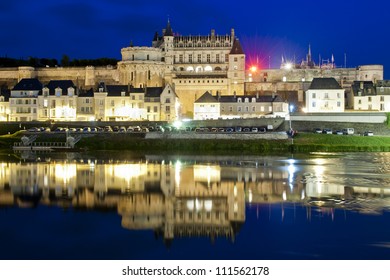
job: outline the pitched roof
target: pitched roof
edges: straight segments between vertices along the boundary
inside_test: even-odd
[[[309,89],[342,89],[338,82],[333,78],[314,78],[312,81],[310,86]]]
[[[236,38],[233,43],[232,50],[231,48],[230,54],[236,55],[240,54],[244,54],[243,50],[240,43],[238,39]]]
[[[75,89],[76,88],[72,80],[51,80],[46,86],[49,90],[49,94],[52,95],[56,94],[55,93],[55,89],[57,88],[61,88],[63,94],[67,94],[67,90],[71,87]]]
[[[94,97],[94,92],[92,88],[88,89],[90,90],[81,90],[78,95],[78,97]]]
[[[28,91],[35,90],[42,90],[42,85],[39,81],[39,80],[34,78],[32,79],[23,79],[18,83],[16,84],[12,90],[30,90]]]
[[[160,97],[161,93],[162,93],[163,89],[162,87],[147,87],[146,90],[145,97]]]
[[[122,92],[126,93],[125,94],[125,96],[129,96],[129,92],[128,89],[129,89],[127,85],[107,85],[106,88],[107,92],[107,96],[122,96]]]
[[[361,96],[372,95],[376,95],[376,90],[372,81],[354,81],[351,87],[352,91],[354,96]]]
[[[202,96],[195,101],[195,103],[218,103],[218,100],[207,91],[202,95]]]

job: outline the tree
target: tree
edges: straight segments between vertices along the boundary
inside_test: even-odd
[[[61,61],[61,65],[64,67],[65,67],[69,66],[70,62],[69,56],[68,56],[64,54],[62,57]]]

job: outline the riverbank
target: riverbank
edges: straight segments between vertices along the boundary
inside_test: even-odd
[[[201,153],[214,154],[272,154],[295,153],[326,152],[390,152],[390,137],[382,136],[377,136],[367,137],[355,135],[331,135],[308,133],[303,133],[299,134],[293,139],[289,138],[281,139],[265,134],[263,138],[259,138],[259,134],[247,134],[241,139],[236,135],[229,138],[229,134],[224,134],[220,137],[216,134],[206,139],[191,136],[183,137],[176,137],[172,134],[161,134],[160,138],[147,139],[144,134],[112,133],[94,134],[90,134],[82,135],[82,139],[77,143],[76,147],[82,150],[91,151],[102,151],[106,150],[121,151],[132,151],[148,153],[168,153],[175,154],[180,153],[197,154]],[[11,135],[0,136],[0,147],[4,150],[11,150],[14,142],[19,142],[23,134],[22,132]],[[65,141],[65,134],[48,133],[39,135],[36,141]]]

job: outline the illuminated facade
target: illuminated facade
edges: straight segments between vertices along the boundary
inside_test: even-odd
[[[93,89],[87,90],[78,90],[71,80],[58,80],[50,81],[45,87],[36,79],[22,79],[11,91],[11,95],[9,99],[4,95],[0,95],[0,119],[4,121],[8,120],[13,121],[45,121],[49,120],[56,121],[92,121],[96,120],[109,121],[132,121],[136,120],[167,121],[173,121],[179,118],[181,105],[173,87],[168,84],[164,87],[158,87],[136,88],[129,86],[100,84],[96,93]]]
[[[345,90],[340,87],[340,86],[334,78],[314,78],[309,88],[306,92],[306,105],[305,110],[309,113],[316,113],[339,112],[344,112]]]
[[[217,94],[216,96],[212,96],[209,92],[207,92],[194,102],[194,120],[219,119],[219,118],[226,119],[238,119],[266,117],[285,117],[289,114],[288,107],[288,103],[283,101],[279,96],[259,96],[258,94],[253,96],[243,95],[224,96]]]
[[[152,47],[136,47],[132,46],[121,49],[122,59],[118,64],[118,68],[120,75],[120,83],[129,84],[135,87],[160,86],[171,83],[181,101],[181,113],[191,117],[193,113],[193,105],[196,99],[206,91],[215,92],[220,92],[226,95],[244,94],[245,68],[245,55],[233,29],[229,35],[217,35],[213,29],[209,35],[185,36],[175,35],[169,21],[161,36],[156,33],[152,42]]]
[[[355,81],[352,86],[351,90],[350,101],[349,101],[352,105],[354,110],[359,111],[371,111],[390,112],[390,81],[385,80],[383,81],[379,81],[375,84],[369,81]]]

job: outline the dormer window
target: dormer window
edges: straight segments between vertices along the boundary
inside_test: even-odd
[[[73,87],[69,87],[68,90],[68,96],[72,97],[73,95],[74,97],[74,88]]]
[[[256,102],[256,98],[254,97],[252,97],[252,103],[255,103]]]
[[[124,95],[125,97],[125,92],[123,90],[121,93],[122,98]]]
[[[241,103],[242,101],[241,97],[240,99],[239,97],[237,100],[238,103]]]
[[[55,89],[55,96],[60,97],[62,94],[62,89],[58,87],[58,88]]]
[[[43,96],[46,97],[49,95],[49,89],[47,88],[43,88]]]
[[[248,103],[249,102],[249,98],[245,98],[245,103]]]

